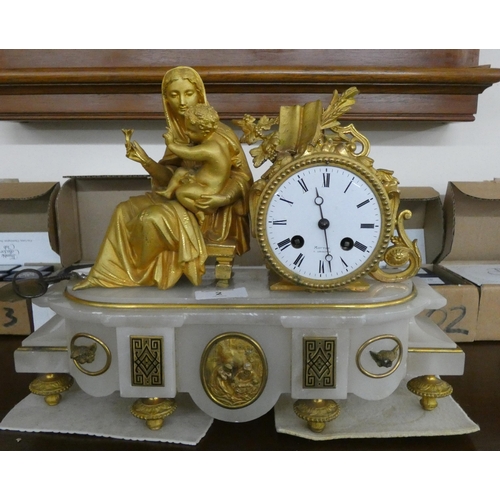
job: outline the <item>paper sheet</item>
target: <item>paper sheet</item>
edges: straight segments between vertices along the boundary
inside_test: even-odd
[[[500,263],[496,264],[462,264],[446,265],[445,267],[450,270],[472,282],[477,285],[494,284],[500,284]]]

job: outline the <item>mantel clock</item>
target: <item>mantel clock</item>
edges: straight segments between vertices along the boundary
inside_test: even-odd
[[[216,120],[200,157],[199,143],[186,146],[186,137],[198,142],[209,112],[201,78],[192,68],[179,67],[165,74],[167,121],[179,137],[173,148],[187,159],[179,186],[194,187],[196,174],[227,166],[214,193],[201,195],[212,202],[192,212],[186,194],[172,199],[168,180],[158,174],[153,192],[139,194],[117,205],[92,272],[84,281],[73,275],[68,283],[59,282],[36,301],[38,306],[50,308],[56,315],[25,340],[15,355],[16,371],[43,374],[30,385],[31,393],[43,396],[48,405],[57,405],[72,383],[89,396],[108,399],[110,411],[102,411],[100,398],[96,432],[117,436],[115,396],[136,399],[129,411],[168,442],[194,444],[204,437],[213,419],[242,423],[259,418],[275,408],[276,430],[307,438],[326,429],[326,439],[337,437],[335,426],[325,427],[341,413],[337,400],[351,405],[351,395],[370,402],[389,398],[407,379],[409,391],[420,396],[424,410],[436,408],[436,399],[451,394],[451,387],[439,376],[463,374],[464,354],[430,318],[414,319],[426,310],[443,308],[446,300],[421,279],[409,280],[419,269],[421,258],[415,241],[409,239],[403,226],[411,212],[399,210],[398,182],[391,171],[374,168],[368,140],[351,125],[341,126],[338,118],[353,105],[357,91],[354,87],[341,94],[335,92],[326,110],[320,101],[294,106],[283,106],[276,118],[245,116],[236,122],[245,131],[241,141],[256,145],[250,152],[255,166],[271,165],[255,183],[234,130]],[[248,249],[248,215],[267,266],[242,266],[231,276],[232,258]],[[160,162],[153,161],[125,130],[127,155],[154,173],[164,172],[165,165],[174,169],[179,160],[167,155]],[[189,112],[174,113],[179,94],[183,89],[191,99],[198,92],[198,99]],[[72,180],[62,186],[57,199],[77,201],[80,191]],[[102,211],[80,210],[85,220],[80,229],[94,230]],[[207,254],[220,259],[212,272],[204,273]],[[92,404],[92,398],[77,399],[77,390],[65,404]],[[136,426],[132,439],[151,439]],[[201,114],[197,132],[191,125],[194,112]],[[223,291],[216,285],[231,278],[233,282]],[[408,426],[416,419],[410,407]],[[221,207],[218,203],[229,198],[232,203]],[[217,277],[217,264],[224,274]],[[173,425],[163,425],[167,416]]]
[[[301,106],[283,106],[278,119],[263,117],[258,120],[249,115],[235,122],[245,131],[241,141],[251,144],[260,142],[259,146],[249,151],[257,168],[270,159],[272,165],[253,186],[250,195],[250,210],[252,230],[261,248],[267,267],[280,279],[271,285],[271,289],[291,289],[331,290],[335,289],[366,290],[369,285],[363,277],[368,275],[381,282],[395,282],[410,278],[417,273],[421,260],[416,241],[410,241],[404,230],[404,220],[412,216],[408,210],[398,214],[399,200],[398,182],[391,171],[373,168],[373,159],[368,157],[370,142],[352,126],[341,127],[337,119],[353,105],[357,90],[353,87],[342,94],[335,92],[328,108],[323,110],[320,100]]]

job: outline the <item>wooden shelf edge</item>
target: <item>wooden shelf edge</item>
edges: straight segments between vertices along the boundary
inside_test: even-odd
[[[239,66],[235,67],[201,67],[197,68],[206,86],[207,92],[234,93],[271,93],[278,90],[282,93],[324,92],[328,89],[344,89],[354,85],[363,93],[416,94],[420,93],[441,94],[463,94],[476,95],[500,80],[500,69],[483,66],[461,68],[365,67],[348,67],[332,68],[301,66],[285,67],[263,67]],[[0,70],[0,95],[77,94],[143,94],[160,92],[162,78],[167,68],[80,68],[6,69]]]
[[[77,120],[90,121],[94,120],[101,121],[118,121],[147,120],[164,121],[164,116],[160,113],[108,113],[91,112],[87,113],[12,113],[8,114],[0,113],[0,121],[30,122],[41,121],[58,121],[62,120],[71,121],[79,121]],[[343,122],[377,121],[398,122],[470,122],[475,121],[475,114],[457,114],[453,113],[445,114],[391,114],[373,113],[371,114],[345,114],[343,117]],[[240,119],[242,115],[223,113],[219,113],[221,119],[226,120]],[[270,113],[265,116],[275,116]]]
[[[477,110],[478,96],[490,86],[500,82],[500,70],[486,65],[479,66],[479,49],[467,49],[317,50],[296,49],[290,50],[103,50],[0,50],[0,119],[20,121],[45,120],[163,120],[161,97],[161,82],[166,70],[182,64],[194,67],[203,79],[210,102],[224,119],[240,118],[246,113],[257,116],[278,114],[280,105],[304,104],[318,98],[327,106],[335,89],[341,93],[354,85],[360,92],[354,107],[344,119],[355,121],[361,120],[472,121]]]

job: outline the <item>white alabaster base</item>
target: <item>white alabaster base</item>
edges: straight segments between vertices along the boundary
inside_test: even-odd
[[[72,290],[74,283],[54,285],[36,304],[52,309],[57,315],[26,340],[15,354],[16,371],[44,373],[57,372],[70,373],[83,391],[92,396],[107,396],[117,391],[124,398],[173,398],[179,393],[188,393],[200,410],[211,417],[226,421],[241,422],[257,418],[272,409],[282,394],[290,394],[293,399],[345,399],[351,394],[368,401],[381,400],[390,396],[408,375],[458,375],[463,373],[464,354],[435,324],[414,319],[423,309],[437,309],[445,305],[446,300],[418,279],[398,284],[383,284],[372,282],[368,292],[273,292],[269,290],[267,270],[260,268],[236,268],[231,286],[225,290],[216,289],[211,270],[199,288],[184,282],[167,291],[145,288]],[[257,399],[242,407],[229,407],[209,394],[202,382],[200,365],[207,345],[218,335],[231,333],[247,335],[262,351],[267,375],[263,389]],[[163,344],[161,364],[162,380],[154,385],[142,385],[132,381],[131,338],[135,336],[141,338],[160,338]],[[334,340],[334,357],[327,362],[333,364],[334,380],[322,379],[323,361],[316,361],[314,366],[320,381],[319,386],[306,382],[305,341],[311,339]],[[91,338],[96,338],[109,349],[109,354],[98,344],[94,362],[81,366],[92,372],[100,371],[109,361],[109,369],[97,376],[83,373],[71,358],[70,348],[73,336],[83,333],[89,337],[79,340],[79,344],[92,344]],[[399,345],[397,359],[389,366],[379,366],[373,358],[374,354],[395,349]]]

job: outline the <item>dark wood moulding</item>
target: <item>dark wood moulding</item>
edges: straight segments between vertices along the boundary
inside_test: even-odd
[[[246,113],[254,115],[277,115],[280,105],[300,104],[320,98],[327,106],[334,90],[343,91],[355,85],[360,91],[355,107],[344,118],[348,120],[409,120],[472,121],[477,110],[478,95],[500,80],[500,69],[478,66],[479,50],[171,50],[0,50],[0,119],[8,120],[79,119],[163,119],[160,93],[162,77],[166,70],[177,65],[193,66],[204,80],[211,104],[217,109],[223,119],[237,118]]]

